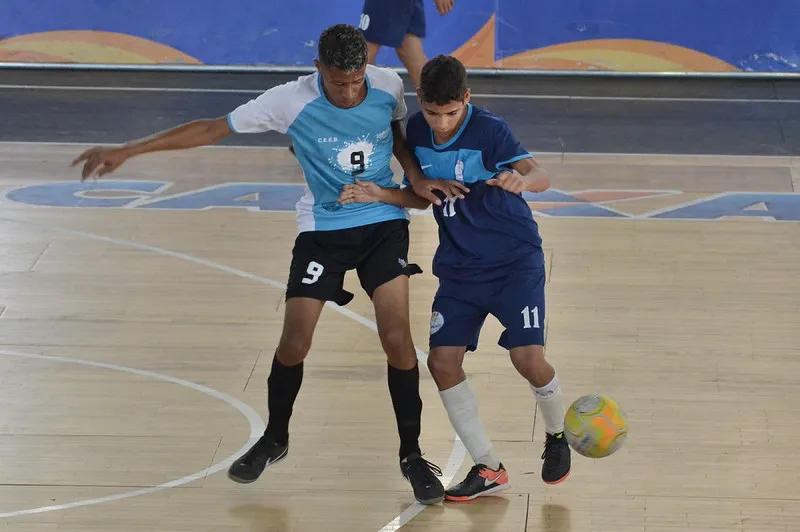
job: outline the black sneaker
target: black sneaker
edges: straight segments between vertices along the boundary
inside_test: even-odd
[[[493,470],[482,464],[476,464],[469,472],[463,481],[452,488],[445,491],[445,498],[449,501],[460,502],[469,501],[481,496],[489,495],[507,489],[510,485],[507,472],[501,462],[498,470]]]
[[[546,434],[545,448],[541,457],[544,461],[542,467],[542,480],[548,484],[557,484],[566,479],[570,472],[571,468],[571,454],[570,449],[563,432],[555,434]]]
[[[256,481],[267,466],[274,464],[284,459],[288,453],[288,442],[285,446],[277,443],[269,436],[265,434],[251,447],[249,451],[235,461],[230,467],[228,471],[228,477],[235,482],[244,484]]]
[[[411,484],[416,500],[421,503],[427,505],[431,505],[441,502],[444,498],[444,487],[437,477],[442,475],[441,469],[437,466],[423,459],[422,456],[416,453],[412,453],[400,462],[400,467],[404,478]]]

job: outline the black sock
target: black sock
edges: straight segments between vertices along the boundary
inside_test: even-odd
[[[288,431],[289,421],[292,414],[293,406],[301,386],[303,375],[303,362],[294,366],[284,366],[275,355],[273,359],[271,372],[268,378],[268,400],[269,420],[265,433],[272,437],[278,444],[287,445],[289,436]]]
[[[411,370],[401,370],[388,365],[388,384],[397,422],[398,432],[401,441],[399,455],[401,460],[413,453],[421,454],[419,439],[421,428],[422,401],[419,394],[419,368],[417,364]]]

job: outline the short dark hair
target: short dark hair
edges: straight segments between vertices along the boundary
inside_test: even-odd
[[[447,55],[438,55],[426,63],[422,70],[420,88],[421,98],[424,102],[439,105],[445,105],[454,101],[464,101],[467,88],[467,75],[465,67],[457,58]]]
[[[367,62],[367,48],[366,41],[362,34],[356,27],[346,24],[336,24],[324,30],[321,35],[318,44],[319,61],[326,66],[333,67],[346,72],[352,72],[362,69]]]

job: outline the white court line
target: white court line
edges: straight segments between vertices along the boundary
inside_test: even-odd
[[[800,99],[734,98],[631,97],[625,96],[594,96],[543,94],[475,93],[471,93],[473,98],[496,99],[551,100],[617,101],[672,102],[703,103],[755,103],[778,104],[800,104]],[[0,90],[11,90],[15,89],[32,90],[123,92],[163,92],[186,93],[259,94],[271,87],[266,86],[262,89],[232,89],[177,87],[139,87],[117,86],[23,85],[0,84]],[[406,92],[405,97],[416,97],[416,92]]]
[[[589,152],[574,152],[562,151],[556,152],[536,151],[532,153],[537,156],[563,156],[571,158],[591,157],[655,158],[700,158],[705,157],[727,159],[789,159],[799,157],[791,155],[763,155],[696,153],[665,153]],[[89,147],[100,146],[120,146],[122,142],[113,143],[99,142],[36,141],[0,141],[0,146],[6,145],[11,146],[17,145],[24,146],[28,145]],[[197,147],[191,150],[214,149],[268,150],[275,150],[288,151],[288,146],[265,145],[261,146],[249,145],[232,145],[216,144]],[[66,161],[65,166],[69,167],[71,161]],[[174,150],[186,152],[188,150]]]
[[[50,231],[65,233],[90,239],[151,252],[189,262],[228,273],[282,290],[286,289],[285,285],[274,280],[218,263],[167,249],[114,238],[77,230],[63,228],[29,221],[0,217],[0,221],[16,223]],[[466,449],[457,435],[441,479],[444,486],[448,486],[458,471],[466,455]],[[395,532],[428,507],[416,501],[378,531],[380,532]],[[377,333],[377,324],[344,307],[329,302],[325,305],[339,313],[352,319]],[[90,504],[134,496],[128,493],[104,498],[62,505],[44,511],[58,510],[86,504]],[[130,493],[138,495],[174,486],[170,483]],[[426,368],[427,354],[419,348],[415,346],[418,359]],[[242,448],[242,452],[254,442],[251,428],[251,440]],[[225,467],[224,463],[218,464],[215,472]],[[255,414],[259,421],[263,425],[260,417]],[[31,510],[22,512],[33,513]]]
[[[262,418],[254,409],[237,399],[213,389],[196,383],[153,372],[122,366],[91,361],[39,354],[23,353],[5,350],[0,350],[0,356],[6,356],[22,358],[43,360],[89,366],[123,372],[177,384],[205,394],[225,402],[232,406],[246,417],[250,425],[250,438],[243,447],[225,460],[205,469],[193,474],[155,486],[109,496],[23,510],[0,513],[0,518],[7,518],[74,508],[107,502],[118,501],[124,499],[148,494],[183,485],[198,480],[227,468],[230,464],[260,438],[265,428]]]

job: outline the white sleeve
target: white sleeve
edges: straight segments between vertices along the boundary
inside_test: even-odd
[[[293,92],[291,83],[277,86],[269,89],[257,97],[241,105],[228,114],[228,124],[234,133],[260,133],[268,131],[275,131],[285,134],[296,116],[296,112],[292,112],[292,106],[289,100]]]
[[[392,112],[392,121],[397,121],[404,120],[407,115],[407,108],[405,100],[405,89],[401,77],[391,69],[379,67],[372,65],[367,65],[367,72],[372,87],[391,95],[395,102],[394,108]]]
[[[402,80],[398,74],[392,71],[396,80],[397,86],[394,93],[396,98],[396,105],[394,110],[392,119],[393,121],[404,120],[407,114],[407,106],[405,100],[405,89]]]

